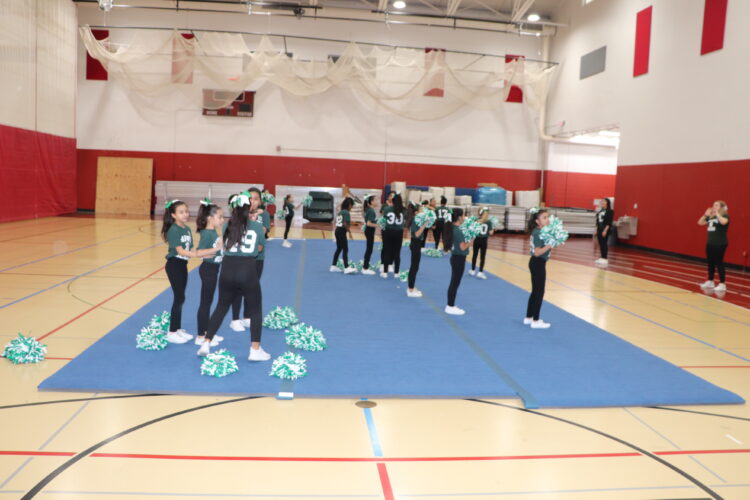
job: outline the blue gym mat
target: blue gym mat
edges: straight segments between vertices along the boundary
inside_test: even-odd
[[[42,390],[101,392],[275,395],[284,390],[307,397],[521,398],[527,408],[721,404],[742,404],[744,400],[546,302],[541,316],[554,325],[549,330],[532,330],[521,323],[529,293],[488,273],[487,281],[464,275],[456,303],[467,311],[465,316],[449,316],[443,313],[450,274],[449,259],[422,257],[417,283],[425,297],[411,300],[405,296],[406,283],[377,276],[345,275],[328,271],[335,244],[329,240],[296,241],[291,249],[282,248],[280,239],[269,242],[262,284],[264,313],[279,305],[294,306],[301,320],[322,330],[330,347],[323,352],[299,352],[307,359],[308,376],[290,383],[268,375],[272,362],[248,362],[249,332],[234,332],[228,328],[229,314],[219,334],[226,338],[221,346],[237,356],[240,371],[222,379],[200,375],[196,344],[169,345],[164,351],[149,352],[135,349],[135,336],[154,314],[171,309],[171,289],[166,290],[38,386]],[[190,273],[182,327],[194,333],[200,283],[197,270]],[[264,328],[262,346],[275,357],[288,349],[282,332]],[[364,242],[351,241],[350,258],[362,258]],[[410,258],[408,248],[403,248],[401,269],[408,269]]]

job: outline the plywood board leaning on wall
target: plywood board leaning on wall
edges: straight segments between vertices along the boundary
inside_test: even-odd
[[[152,195],[153,160],[152,158],[99,157],[97,167],[96,203],[95,208],[96,213],[105,214],[132,215],[150,215]]]

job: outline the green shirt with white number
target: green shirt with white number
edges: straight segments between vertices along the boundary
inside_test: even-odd
[[[349,224],[351,220],[350,215],[348,210],[344,209],[337,214],[336,220],[336,228],[342,228],[346,229],[346,224]]]
[[[395,209],[391,206],[385,206],[383,213],[386,223],[385,230],[403,230],[404,222],[404,214],[396,215]]]
[[[199,239],[198,249],[208,249],[220,247],[220,237],[215,229],[203,229],[200,233],[200,241]],[[209,263],[221,263],[222,259],[222,252],[220,249],[214,256],[204,257],[202,261]]]
[[[436,217],[437,221],[448,222],[452,222],[452,217],[450,209],[446,206],[440,205],[436,210]]]
[[[488,238],[489,235],[492,229],[492,225],[490,221],[488,220],[485,222],[480,222],[480,231],[478,235],[477,234],[477,238]]]
[[[192,231],[188,226],[181,227],[175,223],[171,225],[166,234],[168,247],[167,259],[174,257],[185,260],[189,260],[189,258],[185,256],[181,256],[177,254],[176,247],[182,247],[186,252],[192,249]]]
[[[246,230],[240,242],[236,244],[231,248],[224,251],[224,256],[243,257],[257,257],[259,253],[259,247],[265,245],[265,235],[264,226],[259,221],[248,220]],[[227,223],[224,227],[225,235],[227,230]]]

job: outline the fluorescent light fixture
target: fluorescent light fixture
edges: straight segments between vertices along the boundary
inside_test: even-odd
[[[398,9],[402,9],[406,7],[406,5],[405,1],[401,0],[397,0],[393,3],[393,7]]]
[[[529,15],[528,14],[527,20],[531,22],[536,22],[540,20],[541,19],[540,15],[533,13]]]
[[[113,4],[113,0],[98,0],[99,8],[105,12],[109,12],[112,8]]]

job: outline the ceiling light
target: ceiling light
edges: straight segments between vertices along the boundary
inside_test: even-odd
[[[528,21],[532,22],[536,22],[540,20],[541,19],[540,15],[536,14],[530,14],[527,18]]]
[[[113,4],[113,0],[98,0],[99,8],[105,12],[109,12],[112,8]]]
[[[398,9],[402,9],[406,7],[406,3],[402,0],[397,0],[393,3],[393,7]]]

